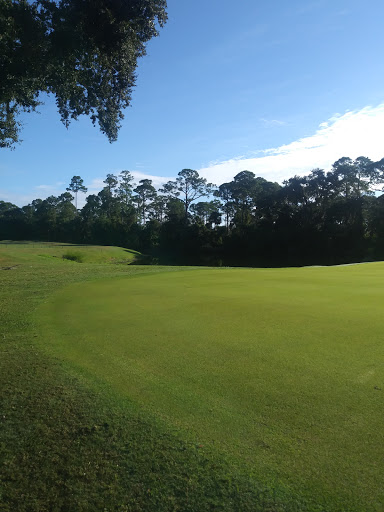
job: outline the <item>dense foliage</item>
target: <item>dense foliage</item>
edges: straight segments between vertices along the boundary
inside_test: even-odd
[[[72,203],[74,198],[69,191],[85,191],[80,176],[74,176],[66,192],[58,197],[51,196],[44,200],[36,199],[30,204],[21,208],[0,200],[0,239],[31,239],[124,246],[146,253],[155,261],[166,263],[261,266],[273,266],[344,263],[380,259],[384,259],[384,195],[377,195],[384,181],[384,159],[375,163],[364,156],[354,160],[344,157],[335,162],[329,172],[315,168],[307,177],[294,176],[280,185],[255,176],[252,172],[244,171],[237,174],[231,182],[215,187],[190,168],[182,170],[175,181],[167,182],[158,192],[149,179],[141,180],[135,187],[130,171],[122,171],[119,176],[107,175],[104,188],[97,194],[88,195],[85,206],[79,211]]]
[[[166,0],[0,0],[0,147],[12,147],[19,139],[20,124],[17,119],[20,112],[34,110],[39,103],[39,95],[43,92],[53,94],[63,123],[68,127],[70,120],[84,114],[89,116],[94,124],[98,123],[101,131],[112,141],[116,140],[124,108],[130,104],[132,88],[135,83],[135,72],[138,58],[145,55],[146,43],[158,34],[158,26],[163,26],[166,20]]]

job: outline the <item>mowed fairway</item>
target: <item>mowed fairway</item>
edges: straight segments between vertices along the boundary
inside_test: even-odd
[[[266,485],[280,484],[330,510],[384,510],[384,264],[374,264],[327,268],[281,269],[207,269],[103,280],[65,287],[38,310],[38,319],[47,348],[56,355],[72,362],[85,374],[101,383],[105,382],[119,395],[129,397],[141,407],[217,453],[223,453]]]

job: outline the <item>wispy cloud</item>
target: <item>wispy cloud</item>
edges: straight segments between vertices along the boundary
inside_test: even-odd
[[[31,203],[35,198],[44,199],[52,195],[57,196],[65,192],[65,183],[61,181],[51,184],[44,184],[38,185],[32,188],[29,193],[23,193],[11,192],[7,190],[0,190],[0,200],[13,203],[19,206],[23,206]]]
[[[287,125],[287,122],[282,120],[260,118],[260,122],[261,121],[267,126],[283,126]]]
[[[49,185],[44,184],[35,186],[34,189],[38,191],[41,191],[42,194],[47,195],[54,195],[61,194],[65,189],[65,182],[60,181],[55,184],[47,184]]]
[[[317,1],[306,2],[305,4],[301,5],[296,9],[296,13],[300,15],[303,14],[312,13],[312,12],[317,10],[322,7],[323,7],[324,3],[324,0],[315,0]]]
[[[269,180],[280,182],[296,174],[301,175],[307,174],[313,169],[318,167],[328,170],[333,163],[342,156],[347,156],[353,158],[360,156],[366,156],[376,161],[384,157],[383,135],[384,127],[384,103],[374,107],[369,106],[357,111],[350,111],[343,114],[336,114],[328,120],[320,124],[318,130],[312,135],[279,147],[267,149],[258,153],[261,155],[250,158],[237,157],[221,162],[215,162],[206,167],[199,170],[200,174],[207,178],[211,182],[218,184],[232,180],[237,173],[243,170],[248,170]]]
[[[10,192],[7,190],[0,189],[0,201],[10,202],[11,203],[18,206],[23,206],[29,204],[34,199],[36,199],[36,194],[21,194]]]

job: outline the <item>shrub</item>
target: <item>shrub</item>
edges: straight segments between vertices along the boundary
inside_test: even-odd
[[[84,261],[84,256],[81,252],[75,251],[68,251],[62,255],[62,258],[67,260],[74,261],[81,263]]]

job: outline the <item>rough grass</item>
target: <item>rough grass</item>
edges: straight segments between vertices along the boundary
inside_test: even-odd
[[[201,270],[101,281],[69,287],[57,294],[38,311],[46,343],[54,354],[69,361],[98,386],[108,385],[122,397],[129,397],[144,410],[185,434],[186,438],[195,437],[210,453],[223,454],[265,486],[291,489],[290,498],[312,500],[325,510],[381,511],[384,503],[384,473],[382,411],[384,386],[382,326],[384,264],[378,263],[361,266],[295,269],[239,269]],[[303,510],[315,510],[308,502]]]
[[[322,510],[314,504],[303,504],[290,490],[277,485],[266,487],[250,476],[247,470],[219,456],[215,450],[203,445],[195,434],[173,427],[127,398],[117,394],[111,386],[102,381],[96,382],[59,357],[42,350],[42,338],[34,319],[36,308],[51,301],[55,291],[71,283],[84,283],[90,280],[166,272],[169,276],[178,268],[140,267],[123,265],[75,264],[58,258],[38,256],[47,247],[0,246],[0,340],[1,344],[0,375],[1,412],[0,417],[0,510],[5,512],[166,511],[291,511]]]
[[[76,251],[66,251],[62,256],[62,258],[67,260],[74,261],[81,263],[84,261],[84,254],[80,252]]]

